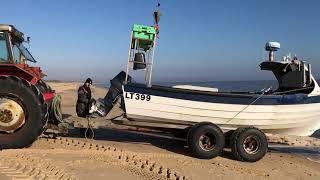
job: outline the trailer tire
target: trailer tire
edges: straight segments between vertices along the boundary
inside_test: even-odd
[[[245,128],[239,128],[235,131],[234,132],[231,138],[231,151],[233,155],[236,159],[240,161],[251,162],[255,162],[263,158],[265,155],[268,149],[268,142],[266,137],[264,133],[260,130],[254,127],[247,127]]]
[[[188,144],[189,148],[194,156],[201,159],[210,159],[218,156],[221,154],[224,147],[225,142],[225,138],[223,133],[221,129],[217,126],[211,123],[203,122],[205,123],[200,123],[190,128],[187,139]]]

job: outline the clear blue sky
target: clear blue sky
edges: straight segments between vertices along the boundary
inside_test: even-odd
[[[161,0],[161,7],[162,11],[160,37],[156,55],[154,71],[154,81],[240,80],[274,79],[270,72],[260,72],[257,66],[262,59],[264,44],[269,40],[281,42],[282,50],[277,53],[279,57],[290,52],[312,63],[315,76],[320,77],[320,0],[270,0],[266,1],[258,0],[229,1],[207,0],[192,1],[172,0]],[[156,4],[155,0],[67,0],[13,0],[7,1],[1,0],[1,23],[13,24],[31,38],[30,50],[50,79],[81,80],[88,76],[93,77],[95,81],[107,81],[126,66],[127,52],[131,27],[135,23],[152,25],[153,21],[151,14]]]

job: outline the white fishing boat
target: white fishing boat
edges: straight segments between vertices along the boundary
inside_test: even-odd
[[[311,66],[303,61],[296,59],[287,59],[278,62],[273,60],[273,52],[279,49],[279,43],[267,43],[266,48],[270,53],[270,59],[261,63],[260,66],[261,70],[268,70],[273,72],[279,84],[277,89],[273,90],[267,87],[263,90],[258,92],[220,92],[216,89],[209,89],[205,87],[181,86],[171,87],[167,87],[148,84],[141,84],[125,82],[123,86],[124,99],[127,117],[134,120],[151,121],[186,125],[195,124],[201,122],[210,122],[218,125],[224,130],[234,130],[240,127],[253,126],[258,128],[267,133],[272,133],[286,135],[309,136],[313,134],[316,130],[320,129],[320,93],[318,84],[311,73]],[[152,74],[150,73],[152,63],[148,66],[147,74]],[[129,60],[129,64],[134,62],[134,58]],[[144,62],[144,60],[135,60],[138,62]]]
[[[308,136],[320,128],[320,89],[311,72],[311,65],[297,58],[286,57],[281,61],[275,61],[274,52],[280,49],[280,44],[276,42],[269,42],[264,46],[269,53],[268,59],[260,64],[260,69],[272,71],[278,82],[278,88],[274,90],[267,86],[259,92],[221,92],[216,88],[212,88],[186,85],[170,87],[154,85],[151,82],[153,61],[157,39],[158,27],[156,22],[155,26],[148,26],[134,25],[131,35],[127,71],[119,73],[116,77],[112,79],[110,89],[98,111],[102,115],[108,114],[116,100],[121,96],[124,115],[129,123],[135,126],[149,127],[174,132],[183,132],[182,137],[186,138],[189,147],[196,156],[202,158],[211,158],[220,154],[225,143],[231,145],[232,152],[237,159],[247,161],[256,161],[262,158],[267,150],[268,144],[264,133],[271,133],[287,135]],[[145,73],[144,83],[133,83],[132,73],[139,70]]]

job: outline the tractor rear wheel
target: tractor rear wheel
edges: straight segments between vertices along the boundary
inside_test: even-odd
[[[26,81],[14,76],[0,76],[0,149],[19,148],[27,147],[32,144],[43,131],[48,118],[47,106],[42,95],[38,89],[33,85]]]

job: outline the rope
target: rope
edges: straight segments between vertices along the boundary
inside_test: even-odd
[[[53,100],[52,104],[52,108],[51,110],[55,117],[59,122],[62,122],[62,116],[60,108],[61,97],[60,95],[56,95]],[[49,113],[45,123],[43,127],[43,130],[41,134],[42,134],[46,131],[48,126],[48,122],[50,118],[50,113]],[[58,109],[57,107],[58,105]]]
[[[236,117],[251,105],[253,104],[263,96],[264,96],[266,92],[267,92],[272,88],[270,87],[266,89],[267,88],[265,88],[261,90],[263,91],[261,95],[257,97],[254,101],[249,104],[235,115],[229,120],[228,119],[227,123],[234,119]],[[273,93],[272,95],[279,95],[290,92],[294,92],[296,91],[308,89],[313,88],[314,87],[303,87],[305,88],[300,88],[286,91]]]
[[[90,123],[90,118],[91,120],[90,116],[87,116],[87,127],[85,131],[85,132],[84,136],[85,134],[85,139],[89,139],[87,136],[88,131],[90,128],[92,135],[90,139],[93,140],[95,135],[94,132],[92,125]]]
[[[258,100],[267,92],[272,88],[270,87],[268,88],[266,88],[262,89],[262,94],[259,96],[253,101],[249,104],[236,114],[229,120],[226,122],[229,123],[231,121],[246,109],[251,105],[253,104]]]
[[[59,95],[57,95],[53,98],[51,111],[54,116],[54,117],[59,123],[63,123],[63,119],[61,111],[61,96]]]
[[[286,93],[298,91],[303,90],[314,88],[315,87],[303,87],[305,88],[300,88],[286,91],[278,92],[273,93],[273,95],[280,95]]]
[[[44,134],[46,132],[48,124],[49,118],[49,116],[46,120],[45,125],[44,124],[43,129],[40,135]],[[37,139],[41,138],[40,137],[39,135]]]

